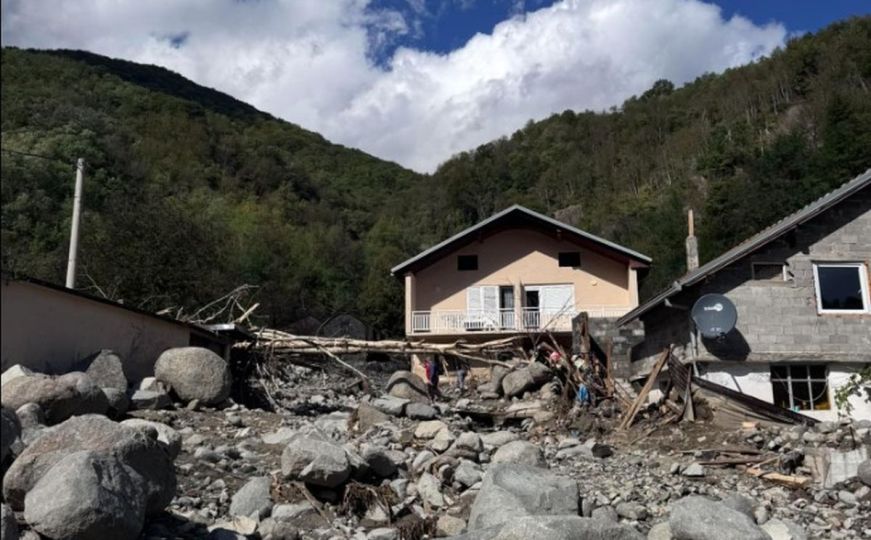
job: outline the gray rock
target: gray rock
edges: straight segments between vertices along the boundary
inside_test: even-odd
[[[440,432],[447,429],[447,425],[443,422],[439,420],[423,421],[419,423],[414,432],[414,437],[420,439],[432,439]]]
[[[205,405],[218,405],[229,397],[231,389],[231,375],[227,362],[215,353],[205,348],[193,347],[167,349],[159,357],[155,365],[155,376],[157,380],[169,385],[174,393],[184,402],[196,400]]]
[[[366,403],[361,403],[358,407],[356,414],[357,422],[357,427],[362,433],[377,425],[390,421],[390,417],[385,413],[378,409]]]
[[[679,540],[769,540],[768,535],[757,526],[752,519],[745,514],[730,508],[720,502],[716,502],[700,496],[688,496],[673,503],[669,519],[669,526],[674,537]]]
[[[761,526],[761,529],[771,537],[771,540],[807,540],[808,536],[802,528],[795,523],[789,520],[771,519]]]
[[[756,502],[748,497],[735,493],[726,495],[722,498],[721,503],[732,509],[740,512],[754,519],[754,510],[756,506]]]
[[[610,521],[615,523],[619,522],[620,513],[611,506],[609,505],[607,506],[603,506],[593,509],[591,513],[591,519]]]
[[[146,482],[137,472],[114,457],[89,451],[70,453],[53,465],[25,496],[24,520],[40,534],[52,538],[74,538],[78,540],[96,540],[109,538],[121,540],[138,538],[144,524],[147,501]]]
[[[88,414],[105,414],[108,409],[108,402],[104,393],[85,373],[72,372],[67,374],[55,377],[39,374],[14,378],[3,386],[0,402],[4,406],[16,409],[27,403],[34,403],[40,406],[44,413],[46,420],[50,425],[59,423],[73,416]]]
[[[436,418],[438,415],[438,411],[433,407],[427,404],[418,402],[410,402],[405,408],[405,416],[414,420],[430,420]]]
[[[107,415],[114,419],[117,419],[123,417],[130,407],[130,400],[127,394],[126,390],[120,390],[116,388],[107,387],[103,387],[102,390],[107,399],[108,405]]]
[[[168,393],[162,390],[147,390],[139,389],[134,391],[129,397],[130,407],[135,410],[160,410],[172,407],[172,400]]]
[[[421,403],[428,403],[429,399],[425,383],[421,378],[409,371],[400,370],[393,373],[386,386],[386,390],[391,396]]]
[[[456,439],[449,429],[443,429],[437,433],[435,437],[427,444],[427,447],[439,453],[445,452]]]
[[[857,470],[857,475],[860,481],[867,486],[871,486],[871,460],[865,460],[858,465]]]
[[[573,480],[557,476],[542,468],[525,465],[498,463],[490,466],[485,475],[479,492],[472,506],[468,526],[470,530],[481,529],[500,524],[513,518],[523,516],[540,516],[565,514],[578,515],[578,486]]]
[[[705,470],[703,466],[698,463],[693,463],[689,465],[682,471],[682,475],[686,477],[705,477]]]
[[[466,524],[464,520],[450,515],[443,515],[438,518],[436,525],[436,533],[438,536],[451,537],[459,535],[465,530]]]
[[[647,540],[673,540],[673,537],[668,522],[662,522],[656,524],[652,527],[648,533]]]
[[[454,472],[454,480],[458,482],[465,487],[469,487],[477,483],[481,480],[483,474],[479,466],[471,461],[463,459],[465,460],[461,460]]]
[[[15,412],[21,426],[22,430],[45,426],[45,416],[40,406],[34,403],[28,403],[18,408]]]
[[[173,463],[162,444],[140,431],[129,428],[98,415],[87,415],[74,417],[56,426],[46,429],[44,434],[29,445],[12,464],[3,479],[3,493],[6,501],[16,510],[23,510],[25,495],[51,468],[68,454],[85,450],[89,450],[116,458],[133,469],[144,479],[148,503],[146,510],[148,514],[158,513],[168,505],[175,495],[176,479]]]
[[[511,372],[502,379],[502,393],[505,397],[509,398],[520,395],[527,391],[536,389],[550,379],[551,373],[547,367],[537,362],[534,362],[525,367]]]
[[[245,516],[252,517],[253,513],[257,515],[258,519],[262,519],[268,516],[273,507],[273,502],[271,498],[271,479],[268,477],[253,477],[232,496],[229,512],[230,516]]]
[[[372,400],[371,405],[377,409],[387,414],[394,416],[399,416],[403,415],[405,406],[410,402],[408,399],[399,398],[388,394]]]
[[[5,504],[1,504],[0,507],[0,540],[19,540],[19,532],[17,523],[12,508]]]
[[[547,540],[643,540],[644,536],[628,525],[623,525],[604,520],[597,520],[571,515],[557,515],[555,516],[528,516],[512,518],[498,525],[478,530],[471,530],[465,534],[453,538],[457,540],[524,540],[528,539]]]
[[[394,457],[387,448],[371,445],[363,445],[362,452],[362,456],[371,471],[377,476],[381,478],[385,478],[393,476],[396,472],[398,467]]]
[[[262,435],[261,439],[265,444],[274,445],[285,445],[297,435],[296,431],[288,427],[280,427],[277,431],[267,434]]]
[[[617,505],[616,510],[617,514],[625,519],[638,520],[643,520],[647,519],[648,515],[647,509],[642,504],[635,502],[622,502]]]
[[[493,455],[491,459],[491,463],[509,463],[543,467],[546,463],[539,447],[527,441],[517,440],[508,443],[500,447]]]
[[[481,435],[481,438],[485,448],[498,448],[508,443],[520,439],[519,435],[510,431],[495,431],[497,432],[488,433]]]
[[[91,379],[95,384],[102,388],[114,388],[123,392],[126,392],[128,385],[128,381],[124,373],[123,367],[123,363],[119,355],[113,351],[108,349],[104,349],[91,355],[80,362],[77,367],[79,371],[84,371]]]
[[[422,471],[433,458],[434,460],[435,454],[427,450],[423,450],[416,455],[412,462],[412,469],[417,472]]]
[[[498,398],[502,391],[502,382],[504,378],[509,372],[508,368],[501,366],[495,366],[491,369],[490,376],[490,380],[487,382],[478,386],[478,390],[482,395],[487,394],[491,394]]]
[[[351,465],[343,448],[327,441],[319,440],[300,435],[291,440],[285,448],[281,456],[281,467],[282,473],[286,478],[300,480],[320,487],[333,488],[340,486],[351,476]]]
[[[384,527],[380,527],[370,531],[366,536],[366,540],[395,540],[399,539],[399,534],[397,530],[392,528]]]
[[[135,418],[131,418],[121,422],[121,425],[136,429],[144,430],[148,434],[164,445],[171,459],[175,460],[181,450],[182,444],[182,439],[180,434],[168,425],[158,422]]]
[[[30,369],[20,365],[21,364],[15,364],[4,371],[0,377],[0,387],[4,386],[9,382],[18,377],[33,375],[35,372]]]
[[[445,501],[441,491],[441,483],[431,474],[427,473],[423,473],[417,483],[417,490],[420,497],[423,502],[434,508],[440,508],[445,505]]]
[[[4,406],[0,412],[0,464],[5,464],[7,456],[11,456],[11,448],[14,442],[21,434],[21,425],[15,411]]]
[[[303,516],[316,513],[316,510],[312,504],[306,501],[305,501],[293,504],[283,504],[274,506],[272,509],[271,517],[278,521],[293,521],[298,519]]]
[[[477,433],[468,431],[461,434],[456,440],[455,445],[458,448],[469,450],[477,453],[483,451],[483,443],[480,437]]]

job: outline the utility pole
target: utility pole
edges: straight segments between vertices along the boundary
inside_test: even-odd
[[[66,278],[66,287],[71,289],[75,288],[77,255],[82,195],[83,187],[84,159],[78,158],[76,165],[76,176],[70,237],[69,254]]]

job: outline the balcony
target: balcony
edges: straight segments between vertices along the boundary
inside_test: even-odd
[[[419,311],[412,311],[412,333],[416,334],[451,335],[477,332],[482,333],[507,333],[549,331],[554,332],[571,332],[571,321],[580,312],[574,309],[550,310],[539,308],[523,308],[522,310],[506,309],[482,311],[449,310]],[[633,308],[614,306],[585,306],[582,310],[597,318],[622,316]]]

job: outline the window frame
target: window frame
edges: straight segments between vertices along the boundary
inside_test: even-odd
[[[457,271],[463,272],[470,271],[477,271],[479,268],[479,262],[477,254],[467,254],[465,255],[457,255]],[[474,268],[463,268],[461,262],[464,258],[466,260],[470,260],[474,259]]]
[[[866,264],[863,262],[850,262],[838,261],[834,262],[822,261],[813,261],[814,290],[818,315],[837,314],[842,314],[863,315],[871,313],[871,300],[869,296],[868,273]],[[841,309],[827,309],[823,308],[820,285],[819,272],[819,267],[855,268],[858,271],[863,305],[863,309],[859,310]]]
[[[834,411],[831,394],[828,382],[829,374],[829,368],[828,364],[770,364],[769,378],[772,388],[772,402],[774,402],[774,383],[785,383],[787,388],[789,399],[789,409],[793,411]],[[792,386],[794,382],[799,383],[803,382],[807,384],[811,408],[807,409],[795,409],[795,400]],[[820,382],[824,383],[826,392],[827,409],[819,409],[813,408],[814,403],[813,382]],[[811,367],[816,367],[821,365],[825,370],[824,378],[814,377],[811,374]],[[783,368],[787,369],[787,374],[786,378],[774,377],[774,367]],[[793,367],[800,368],[805,368],[808,376],[802,377],[793,377]]]
[[[788,281],[787,265],[785,262],[771,261],[763,261],[755,261],[751,262],[751,279],[754,281],[759,281],[767,283],[779,283]],[[757,277],[757,273],[756,266],[781,266],[781,273],[782,279],[779,281]]]
[[[564,252],[558,252],[557,261],[558,259],[558,267],[573,268],[580,268],[581,264],[581,251],[566,251]],[[562,264],[562,257],[565,255],[577,256],[577,264]]]

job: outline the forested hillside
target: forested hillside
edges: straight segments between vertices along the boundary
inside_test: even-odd
[[[346,148],[160,68],[113,60],[84,52],[2,50],[2,266],[59,282],[64,272],[75,157],[84,157],[88,164],[79,285],[149,309],[200,305],[243,283],[259,285],[260,321],[280,327],[302,316],[354,312],[384,332],[397,333],[401,324],[402,296],[399,282],[388,275],[391,266],[448,235],[516,201],[651,255],[656,263],[641,292],[644,297],[684,271],[685,210],[695,208],[704,260],[871,166],[871,17],[837,24],[813,36],[801,37],[763,61],[715,75],[706,75],[678,90],[666,80],[608,113],[566,111],[448,161],[427,177]],[[14,151],[47,156],[54,160],[23,156]]]

